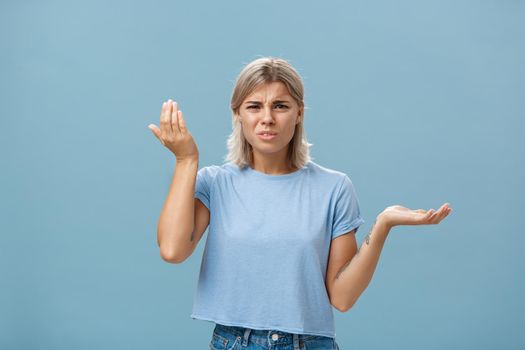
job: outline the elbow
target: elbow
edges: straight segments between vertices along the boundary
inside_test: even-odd
[[[165,247],[161,245],[160,248],[160,255],[163,260],[169,263],[175,264],[179,264],[185,261],[187,257],[181,254],[176,252],[172,249],[168,249]]]
[[[353,303],[345,303],[334,301],[336,302],[331,302],[332,306],[338,310],[339,311],[344,313],[351,309],[351,307],[355,304]]]
[[[349,309],[348,307],[337,305],[339,304],[332,304],[334,308],[336,308],[338,311],[343,312],[343,313],[348,311]]]

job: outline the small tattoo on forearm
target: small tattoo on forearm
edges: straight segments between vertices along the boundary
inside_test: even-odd
[[[335,277],[337,280],[342,273],[350,264],[353,259],[355,259],[361,250],[358,247],[356,253],[356,254],[338,271]],[[369,245],[370,239],[371,234],[376,222],[374,222],[369,232],[365,238],[365,242],[368,246]]]
[[[376,222],[374,222],[369,232],[365,238],[365,241],[367,245],[369,245],[371,233],[374,227],[375,223]]]

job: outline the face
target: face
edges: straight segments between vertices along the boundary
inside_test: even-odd
[[[298,105],[282,82],[268,82],[260,85],[245,99],[240,107],[238,116],[241,120],[244,136],[253,148],[253,151],[263,155],[268,155],[278,153],[282,153],[286,154],[289,144],[294,134],[296,124],[302,121],[303,115],[303,108]],[[261,135],[260,132],[269,131],[272,135]]]

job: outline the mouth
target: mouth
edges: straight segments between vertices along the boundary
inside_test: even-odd
[[[271,132],[259,132],[257,134],[260,139],[268,141],[273,139],[276,138],[277,133]]]

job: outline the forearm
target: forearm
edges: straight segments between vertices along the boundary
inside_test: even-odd
[[[193,232],[194,222],[194,195],[196,179],[196,175],[198,170],[198,159],[191,159],[177,162],[174,173],[172,182],[158,222],[157,238],[162,257],[166,260],[175,260],[182,256],[187,249],[190,249],[192,243],[189,236]]]
[[[391,228],[378,216],[372,227],[362,243],[361,247],[351,260],[350,260],[340,269],[335,278],[331,299],[333,304],[339,306],[340,311],[345,311],[352,307],[359,297],[367,287],[371,280],[379,260],[382,249]]]

